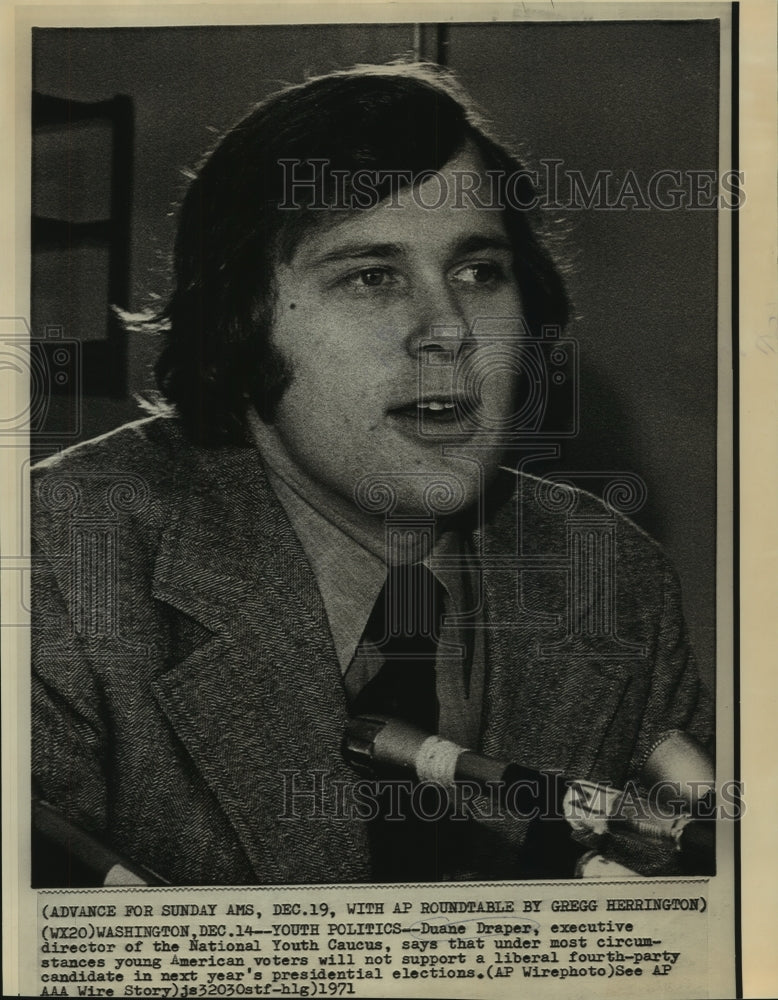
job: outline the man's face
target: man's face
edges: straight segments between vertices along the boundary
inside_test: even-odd
[[[456,209],[454,171],[484,171],[476,152],[465,151],[441,169],[450,198],[435,210],[422,207],[440,200],[441,187],[435,178],[425,181],[412,199],[410,191],[400,191],[399,208],[386,202],[309,233],[299,244],[290,263],[276,270],[277,304],[271,339],[292,370],[292,380],[275,412],[274,436],[298,475],[298,482],[339,505],[354,504],[355,485],[367,475],[385,481],[398,497],[398,511],[426,513],[425,491],[433,481],[456,482],[463,510],[477,500],[484,474],[488,480],[502,452],[495,431],[513,412],[513,370],[505,361],[505,347],[497,351],[478,331],[469,339],[474,321],[487,319],[490,335],[498,328],[516,335],[522,306],[513,272],[513,255],[499,211],[475,208],[467,199]],[[459,365],[426,363],[445,358],[432,347],[444,333]]]

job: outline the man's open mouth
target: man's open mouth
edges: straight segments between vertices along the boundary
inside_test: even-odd
[[[419,429],[423,430],[425,426],[442,425],[457,425],[461,414],[461,406],[458,400],[449,396],[429,396],[389,410],[391,416],[404,422],[414,422]]]

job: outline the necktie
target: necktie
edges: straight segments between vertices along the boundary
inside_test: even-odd
[[[435,666],[442,610],[442,585],[422,563],[391,567],[363,634],[381,654],[384,661],[379,671],[358,694],[352,706],[352,714],[379,713],[402,719],[432,733],[437,732],[439,712],[436,690]]]
[[[376,713],[401,719],[434,734],[438,727],[435,663],[442,610],[442,587],[430,571],[421,563],[391,568],[363,634],[381,654],[384,661],[379,671],[356,696],[350,709],[353,715]],[[407,795],[391,798],[388,781],[377,781],[375,787],[379,814],[368,824],[375,881],[400,881],[439,880],[441,873],[439,824],[419,814],[425,799]],[[403,819],[391,818],[399,812]]]
[[[391,779],[380,778],[374,782],[377,813],[367,824],[375,882],[433,882],[451,878],[505,877],[514,870],[513,853],[502,844],[499,834],[451,811],[453,803],[432,786],[416,786],[404,795],[399,785],[391,795]],[[443,586],[423,564],[391,567],[364,631],[364,638],[383,655],[383,664],[378,672],[351,701],[350,711],[353,716],[373,713],[401,719],[433,734],[438,731],[439,708],[436,693],[436,662],[443,604]]]

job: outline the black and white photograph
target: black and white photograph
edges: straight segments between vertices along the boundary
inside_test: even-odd
[[[38,901],[29,959],[42,995],[174,995],[508,996],[521,984],[550,996],[713,996],[714,968],[724,996],[736,996],[733,883],[743,791],[736,765],[737,688],[734,495],[737,216],[750,194],[739,164],[733,92],[737,42],[729,3],[562,6],[560,10],[423,17],[349,11],[348,19],[218,16],[30,20],[28,313],[6,330],[27,344],[29,399],[21,524],[28,533],[29,678],[26,725],[29,792],[20,797],[20,883]]]

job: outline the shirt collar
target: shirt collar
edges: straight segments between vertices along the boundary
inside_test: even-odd
[[[323,599],[338,660],[344,673],[349,667],[387,575],[386,563],[369,551],[317,510],[272,469],[266,468],[268,479],[298,536],[310,563]],[[452,556],[461,551],[461,540],[457,532],[446,532],[441,535],[424,563],[430,565],[447,592],[449,599],[449,610],[458,610],[464,607],[465,590],[463,569],[456,567],[437,567],[435,558]]]
[[[302,544],[312,568],[326,609],[337,656],[343,671],[347,669],[353,657],[369,617],[386,578],[386,566],[383,561],[371,553],[315,509],[272,470],[267,469],[268,478]]]

